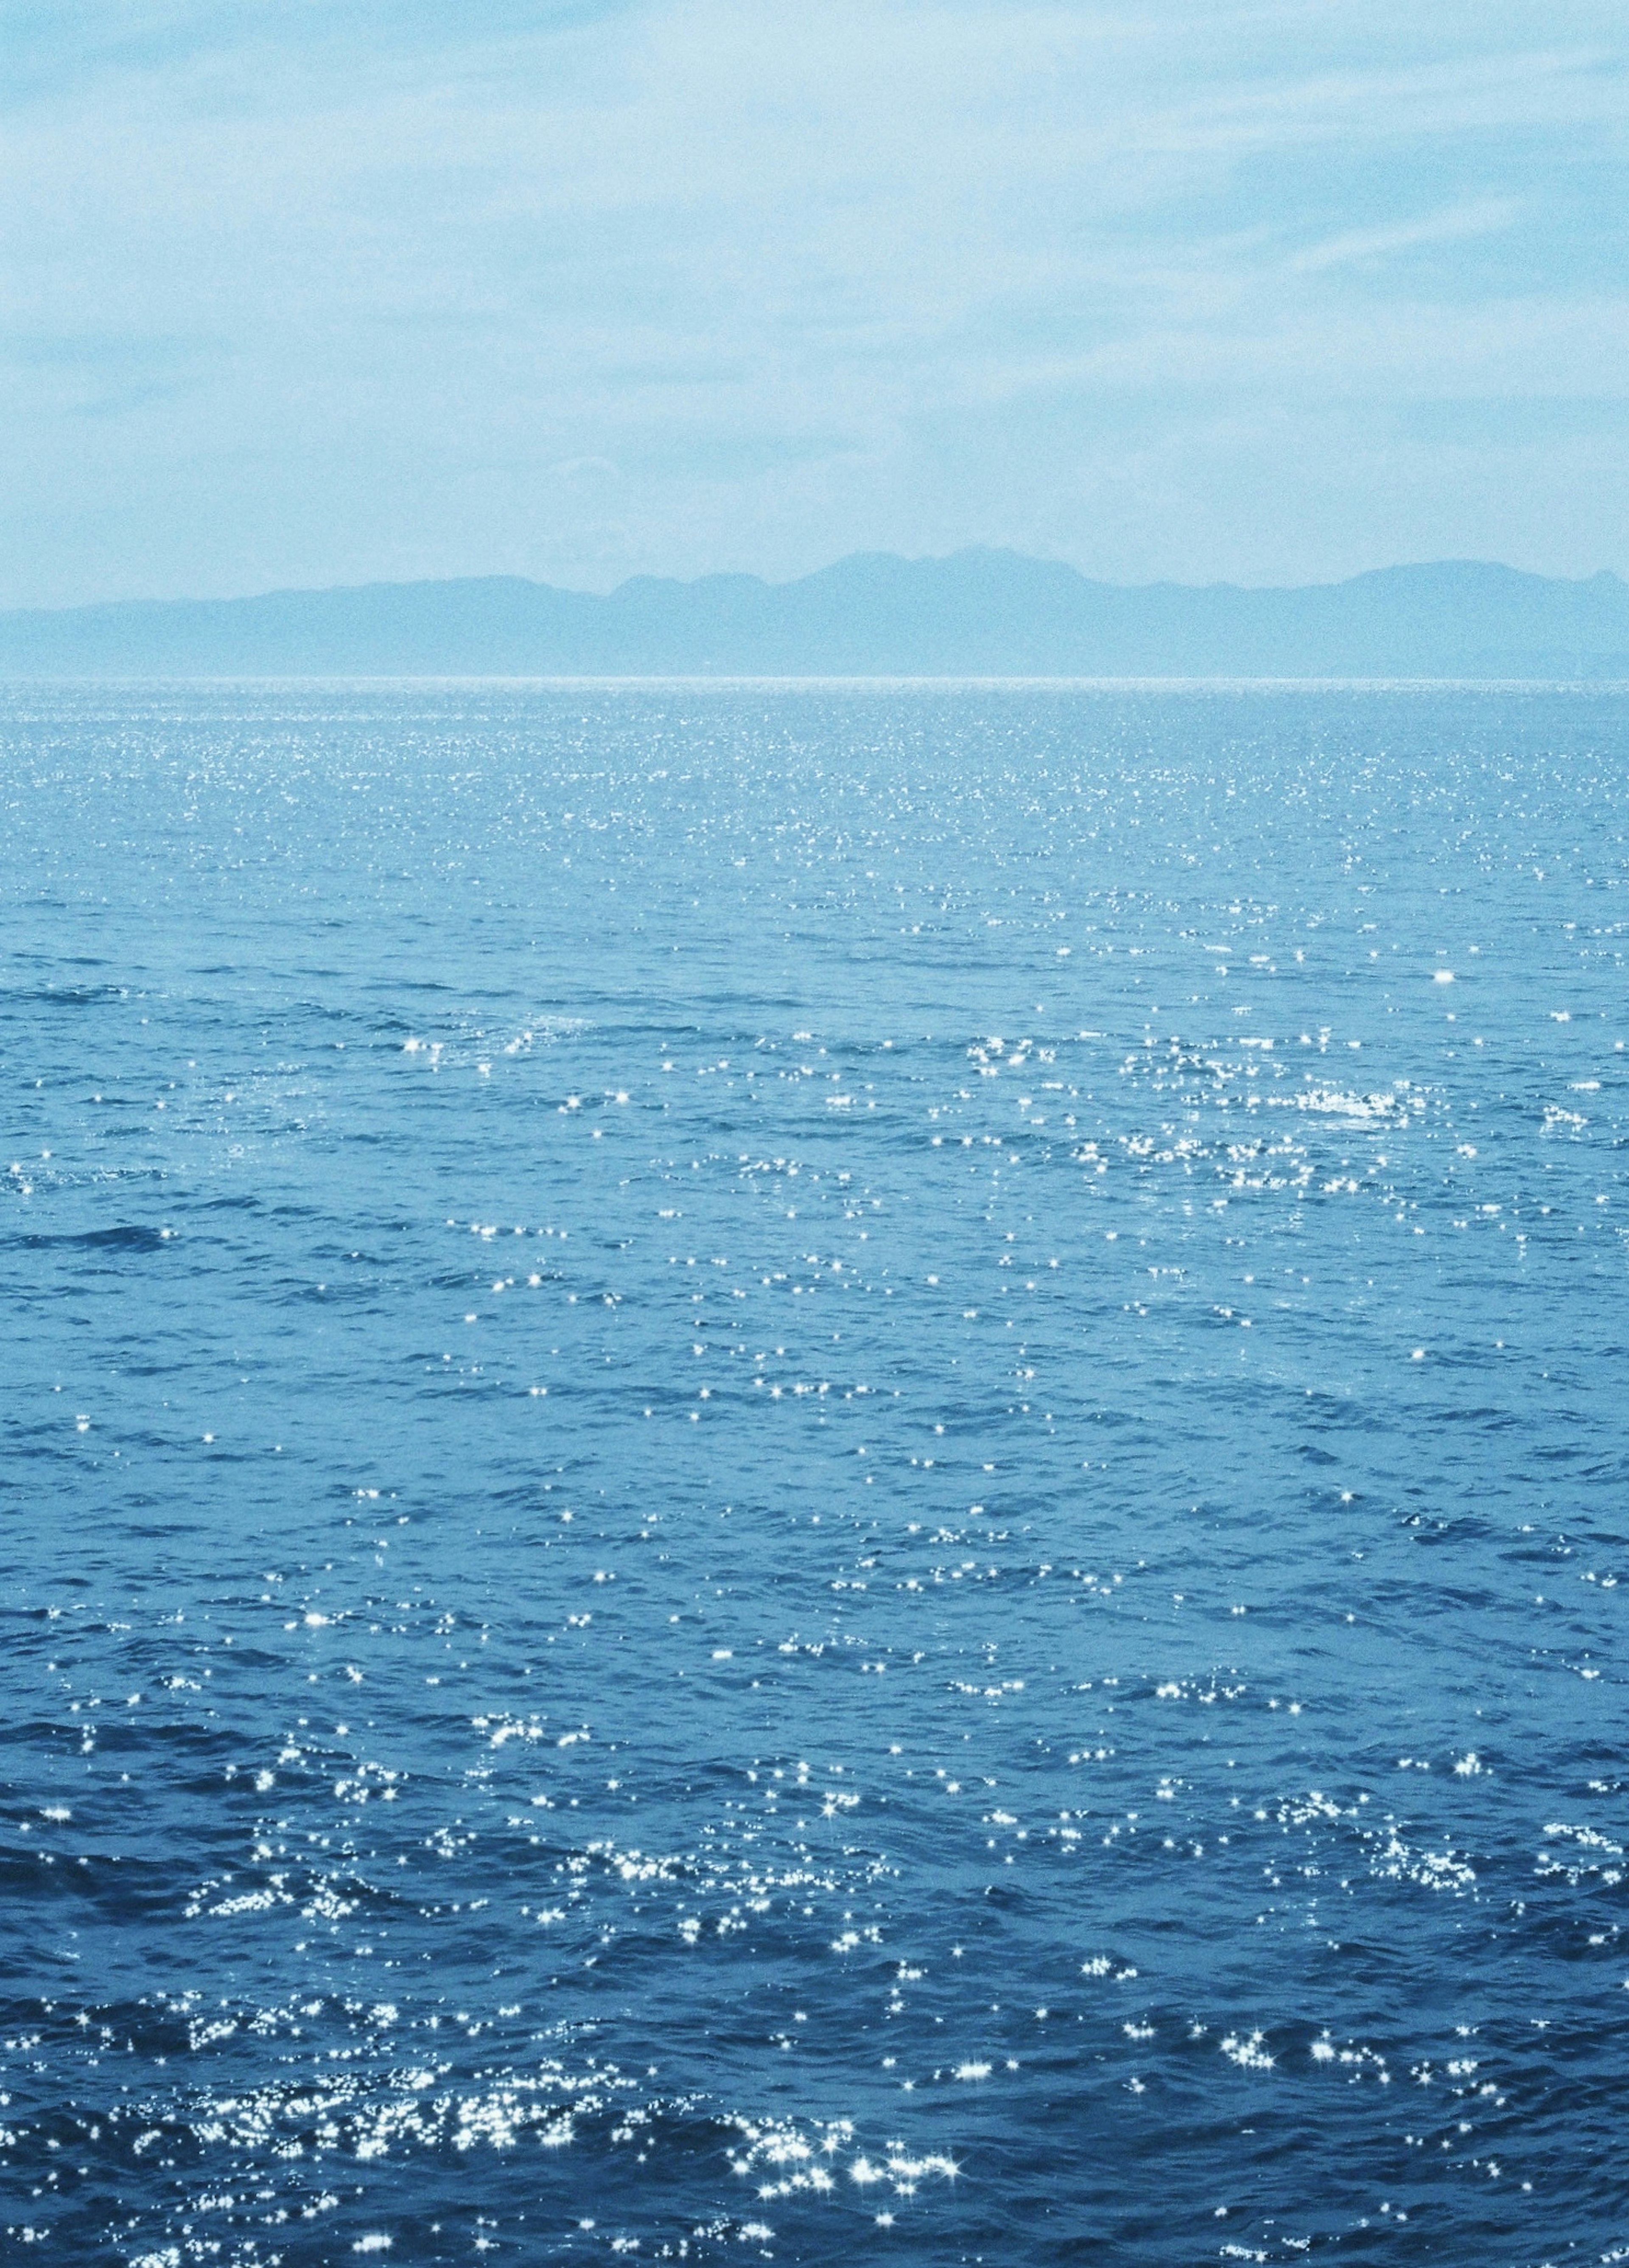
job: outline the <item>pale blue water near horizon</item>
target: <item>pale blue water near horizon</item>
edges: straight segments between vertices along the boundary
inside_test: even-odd
[[[0,699],[6,858],[4,1909],[0,2220],[20,2257],[157,2267],[549,2260],[1511,2264],[1625,2258],[1624,1874],[1625,694],[1615,688],[311,685],[10,688]]]

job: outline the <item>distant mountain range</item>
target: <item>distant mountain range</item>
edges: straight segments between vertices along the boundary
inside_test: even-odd
[[[644,676],[648,675],[1241,677],[1629,679],[1629,584],[1608,572],[1579,581],[1552,579],[1493,564],[1459,562],[1389,568],[1336,584],[1275,590],[1159,584],[1129,588],[1089,580],[1070,567],[994,549],[929,560],[859,554],[799,580],[772,585],[750,576],[715,575],[689,583],[639,577],[602,597],[505,576],[279,593],[229,600],[137,602],[0,614],[0,676],[179,677],[318,675]]]

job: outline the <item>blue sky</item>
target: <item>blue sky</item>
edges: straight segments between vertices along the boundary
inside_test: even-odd
[[[798,574],[857,548],[929,552],[1005,542],[1116,580],[1321,580],[1399,560],[1476,556],[1566,575],[1629,567],[1629,47],[1622,7],[1578,0],[292,0],[0,4],[0,273],[5,460],[0,605],[500,571],[603,589],[631,572]]]

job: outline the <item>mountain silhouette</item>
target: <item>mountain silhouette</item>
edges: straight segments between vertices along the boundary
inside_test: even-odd
[[[984,548],[935,559],[859,553],[800,579],[774,585],[747,575],[711,575],[689,582],[640,577],[600,596],[507,576],[279,593],[226,600],[132,602],[0,614],[0,676],[175,677],[318,675],[626,676],[630,675],[1244,677],[1629,679],[1629,585],[1612,573],[1565,581],[1472,561],[1391,567],[1333,584],[1273,589],[1164,583],[1131,587],[1092,581],[1067,565]]]

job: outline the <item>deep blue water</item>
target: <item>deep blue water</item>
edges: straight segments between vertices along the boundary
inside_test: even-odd
[[[1570,690],[400,686],[11,689],[0,708],[4,857],[4,2012],[2,2227],[19,2257],[77,2264],[641,2261],[1539,2264],[1629,2257],[1625,2168],[1625,1057],[1626,696]]]

